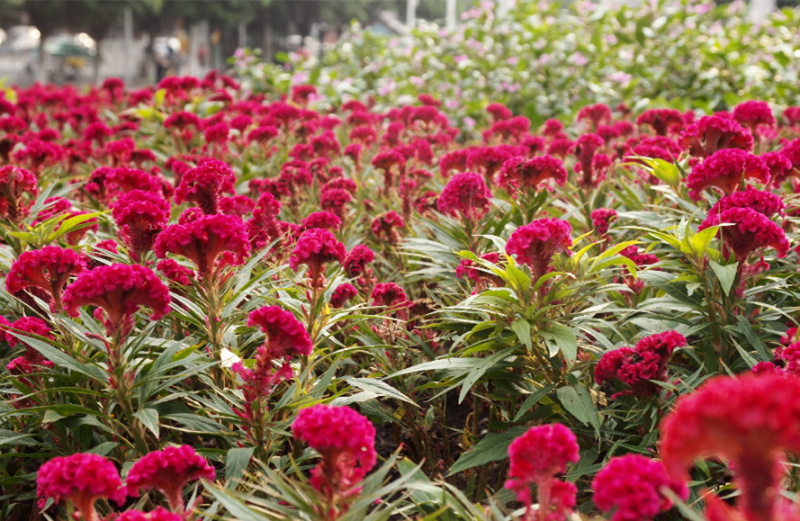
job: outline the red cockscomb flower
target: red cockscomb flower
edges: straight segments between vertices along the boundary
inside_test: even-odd
[[[775,248],[779,257],[785,256],[789,248],[789,243],[783,230],[762,213],[751,208],[739,208],[733,207],[718,213],[710,214],[700,226],[700,230],[716,225],[729,224],[733,226],[723,226],[718,231],[726,247],[732,249],[738,261],[744,263],[754,252],[769,247]]]
[[[350,300],[354,298],[358,293],[357,289],[351,284],[345,283],[340,285],[336,288],[331,296],[330,301],[331,307],[336,308],[341,308]]]
[[[567,180],[568,174],[561,160],[548,155],[528,159],[524,157],[518,157],[510,159],[504,163],[498,175],[498,184],[507,189],[537,190],[544,181],[552,179],[559,185],[563,185]]]
[[[490,200],[492,196],[483,177],[478,174],[470,172],[465,172],[454,175],[443,189],[438,200],[438,208],[442,213],[453,216],[461,216],[465,219],[477,220],[481,218],[489,211],[491,204]]]
[[[37,495],[40,499],[39,504],[43,508],[46,498],[52,498],[57,503],[70,500],[85,521],[99,521],[93,506],[98,499],[109,498],[120,504],[124,503],[127,495],[123,488],[119,473],[111,461],[101,456],[94,454],[77,453],[70,456],[53,458],[40,467],[37,474]]]
[[[63,300],[66,311],[73,317],[79,316],[79,308],[89,305],[99,307],[103,312],[102,320],[110,336],[117,335],[123,336],[129,332],[133,325],[133,314],[142,306],[151,308],[151,320],[159,320],[170,311],[170,297],[169,290],[157,276],[148,268],[138,265],[113,264],[98,267],[90,271],[83,271],[73,283],[66,288]]]
[[[343,262],[346,254],[345,246],[329,231],[324,229],[314,228],[303,232],[290,256],[290,268],[297,271],[300,266],[304,264],[308,266],[308,273],[310,281],[312,287],[320,287],[323,282],[324,265],[334,261]]]
[[[689,190],[689,195],[695,200],[700,200],[702,190],[711,187],[717,188],[727,196],[739,190],[746,179],[755,179],[762,183],[767,184],[770,179],[770,173],[768,168],[760,158],[743,150],[733,149],[723,149],[714,153],[693,168],[685,181]]]
[[[119,197],[113,206],[112,215],[120,231],[120,239],[130,251],[133,258],[137,261],[141,260],[153,247],[156,236],[166,228],[170,214],[170,203],[156,193],[139,190],[133,190]]]
[[[140,490],[156,488],[164,494],[173,513],[182,514],[186,511],[182,498],[183,490],[188,483],[201,479],[212,481],[215,476],[214,468],[210,466],[207,460],[195,452],[194,448],[188,445],[184,445],[176,447],[171,446],[159,451],[151,452],[140,459],[132,466],[126,477],[126,484],[130,495],[138,495]]]
[[[752,150],[754,140],[751,134],[734,120],[714,115],[716,116],[705,116],[687,128],[687,130],[681,133],[680,144],[693,156],[705,158],[722,149],[740,149],[746,151]]]
[[[219,200],[223,193],[233,192],[235,180],[234,170],[224,162],[216,160],[211,160],[204,162],[183,174],[175,193],[175,197],[178,204],[188,201],[195,202],[205,214],[209,215],[218,213]]]
[[[6,217],[13,222],[17,222],[27,214],[27,210],[31,202],[38,194],[36,177],[28,170],[10,165],[0,167],[0,216]]]
[[[611,458],[594,479],[591,486],[594,492],[593,501],[598,508],[607,513],[612,512],[611,521],[649,521],[661,512],[668,510],[672,507],[672,501],[666,498],[660,491],[664,488],[670,489],[682,499],[688,498],[688,487],[671,479],[661,462],[638,454],[629,454],[624,456]]]
[[[614,209],[608,208],[599,208],[592,211],[590,215],[591,220],[596,232],[600,235],[605,235],[608,231],[612,221],[616,220],[618,214]]]
[[[557,252],[569,253],[569,249],[573,243],[570,236],[572,229],[568,222],[560,219],[539,219],[527,225],[517,228],[511,235],[506,246],[506,254],[511,255],[516,255],[518,263],[529,265],[536,280],[549,271],[549,266],[553,255]]]
[[[85,263],[79,254],[72,250],[53,246],[47,246],[41,249],[23,252],[12,265],[6,280],[6,289],[12,294],[30,287],[39,288],[49,293],[52,298],[51,310],[58,313],[63,309],[62,294],[69,278],[80,273],[86,269]]]
[[[169,226],[159,234],[154,244],[155,253],[158,258],[166,258],[167,253],[172,253],[186,257],[194,263],[202,277],[209,278],[219,269],[227,265],[241,265],[250,252],[250,245],[244,224],[239,216],[219,215],[205,215],[188,223]]]

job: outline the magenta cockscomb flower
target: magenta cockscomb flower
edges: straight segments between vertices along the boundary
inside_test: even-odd
[[[591,220],[596,232],[600,235],[606,235],[612,221],[616,220],[618,214],[614,209],[608,208],[599,208],[592,211],[590,215]]]
[[[236,216],[216,214],[218,215],[205,215],[187,223],[169,226],[157,236],[154,247],[157,258],[165,258],[168,253],[180,255],[192,261],[203,278],[211,278],[217,270],[228,265],[241,265],[250,252],[250,245],[247,232],[241,218]]]
[[[70,456],[53,458],[40,467],[37,474],[37,495],[40,499],[39,504],[43,508],[47,498],[51,498],[58,504],[66,500],[72,503],[84,521],[100,521],[94,507],[95,502],[100,499],[111,499],[121,505],[128,495],[122,485],[119,473],[114,464],[106,458],[95,454],[78,453]]]
[[[733,119],[715,115],[711,116],[705,116],[688,127],[685,131],[681,132],[680,143],[692,156],[703,158],[708,157],[721,149],[740,149],[746,151],[752,150],[754,142],[753,136]]]
[[[575,166],[576,171],[582,173],[578,183],[582,188],[587,189],[596,187],[602,179],[595,175],[595,156],[600,148],[606,144],[603,138],[596,134],[592,133],[588,133],[580,136],[575,143],[573,149],[573,153],[578,157],[578,162]]]
[[[528,159],[522,156],[510,159],[504,163],[498,175],[498,184],[504,188],[514,190],[532,191],[541,188],[542,184],[550,180],[561,186],[567,181],[568,174],[561,160],[549,155],[544,155]]]
[[[142,259],[152,249],[156,236],[166,228],[170,214],[170,203],[157,193],[138,190],[133,190],[120,196],[113,206],[112,215],[120,231],[120,239],[130,251],[133,258],[138,261]]]
[[[683,118],[679,110],[673,109],[650,109],[642,113],[636,120],[636,124],[640,126],[648,125],[660,136],[667,136],[672,131],[679,128],[683,125]]]
[[[362,275],[365,271],[368,264],[372,263],[375,259],[375,254],[367,245],[356,245],[347,255],[343,264],[345,272],[349,277],[357,277]]]
[[[338,286],[337,287],[332,294],[330,300],[331,307],[336,308],[341,308],[349,301],[356,297],[359,291],[351,284],[345,283]]]
[[[618,381],[627,386],[625,390],[612,394],[611,399],[626,395],[634,395],[638,397],[648,397],[656,395],[661,388],[653,381],[667,381],[667,364],[675,349],[686,345],[686,339],[680,334],[674,331],[668,331],[642,338],[633,349],[625,347],[604,353],[595,367],[595,381],[601,386],[608,382]]]
[[[544,218],[536,220],[529,224],[518,228],[512,233],[506,245],[506,254],[511,255],[516,255],[517,261],[530,267],[535,280],[548,272],[553,255],[558,252],[569,253],[569,249],[572,245],[572,240],[570,236],[572,229],[570,224],[565,220]]]
[[[94,306],[102,310],[101,318],[110,336],[125,336],[133,326],[133,314],[143,306],[151,309],[151,320],[159,320],[170,311],[170,297],[169,290],[159,278],[148,268],[138,265],[112,264],[98,267],[90,271],[84,271],[65,289],[63,301],[66,311],[70,316],[79,317],[79,308],[89,305]]]
[[[38,193],[36,177],[28,170],[10,165],[0,167],[0,216],[6,217],[13,222],[17,222],[27,215],[28,208]]]
[[[142,490],[157,489],[164,494],[173,513],[183,514],[186,510],[183,500],[183,490],[189,483],[202,479],[212,481],[215,477],[215,471],[205,458],[197,454],[192,446],[186,445],[168,447],[162,450],[151,452],[140,459],[132,466],[126,477],[126,485],[130,495],[135,496]]]
[[[578,121],[588,120],[591,124],[592,129],[596,130],[599,125],[604,122],[611,119],[612,115],[611,109],[606,104],[598,103],[599,104],[588,105],[581,108],[578,113],[577,118]]]
[[[175,193],[175,197],[178,204],[188,201],[196,203],[206,215],[217,214],[219,210],[219,201],[223,194],[233,192],[235,180],[235,174],[232,168],[224,162],[217,160],[210,160],[204,162],[184,173]]]
[[[470,172],[465,172],[454,175],[443,189],[438,199],[438,208],[442,213],[456,217],[460,216],[465,219],[476,220],[481,218],[489,211],[491,204],[490,200],[492,196],[482,175]]]
[[[800,403],[796,398],[800,392],[800,378],[785,378],[780,374],[749,374],[736,377],[720,376],[708,380],[694,392],[679,398],[674,409],[662,422],[661,429],[660,451],[667,471],[673,479],[686,483],[690,478],[689,471],[696,459],[711,458],[724,458],[735,475],[734,482],[741,493],[736,499],[736,511],[728,519],[765,520],[786,519],[781,514],[790,505],[781,495],[781,482],[786,472],[785,463],[787,454],[800,455]]]
[[[388,242],[390,244],[396,244],[401,239],[398,230],[405,227],[405,222],[397,212],[390,211],[373,219],[371,226],[372,233],[380,240]]]
[[[173,513],[161,507],[157,507],[154,509],[147,512],[136,510],[128,510],[120,514],[113,514],[107,517],[104,521],[185,521],[185,516]]]
[[[302,228],[306,230],[315,228],[324,229],[331,231],[337,231],[341,228],[342,221],[337,215],[330,212],[320,211],[322,212],[314,212],[306,216],[301,222]]]
[[[291,254],[289,264],[292,270],[297,271],[301,265],[307,265],[309,278],[311,286],[317,288],[324,284],[324,275],[325,265],[335,261],[341,263],[345,260],[346,250],[343,244],[328,230],[317,228],[313,228],[303,232]]]
[[[322,462],[313,469],[311,475],[311,483],[314,488],[328,498],[331,507],[337,509],[337,515],[346,512],[348,500],[359,493],[361,489],[359,485],[365,475],[377,464],[377,454],[374,446],[375,438],[375,429],[368,419],[349,407],[341,406],[316,405],[308,408],[301,409],[291,427],[294,437],[305,442],[322,456]]]
[[[741,189],[746,179],[754,179],[764,184],[770,183],[770,172],[768,167],[759,157],[743,150],[733,149],[724,149],[716,152],[695,166],[687,177],[686,182],[691,197],[695,200],[700,200],[702,196],[701,192],[707,188],[713,187],[719,190],[725,195],[729,195]]]
[[[63,309],[62,296],[65,287],[70,277],[78,274],[86,269],[85,261],[78,253],[72,250],[53,246],[47,246],[41,249],[23,252],[12,265],[6,280],[6,289],[13,294],[31,287],[35,287],[47,292],[52,299],[51,310],[58,313]]]
[[[563,521],[575,503],[576,488],[573,484],[556,479],[556,475],[565,473],[567,465],[579,461],[579,448],[575,435],[565,426],[559,423],[533,427],[512,442],[508,450],[510,463],[508,477],[505,486],[516,494],[518,500],[526,506],[525,520],[550,521]],[[537,488],[538,510],[533,511],[530,487],[535,484]]]
[[[658,514],[672,508],[672,501],[663,495],[662,490],[669,489],[684,500],[688,497],[688,489],[685,485],[670,478],[661,462],[638,454],[629,454],[624,456],[611,458],[608,462],[592,481],[593,501],[601,511],[612,514],[611,521],[650,521]]]
[[[750,100],[739,104],[734,109],[732,113],[733,119],[743,126],[748,128],[754,136],[758,127],[763,126],[771,127],[775,125],[776,121],[772,110],[767,102],[755,100]]]
[[[722,239],[725,246],[735,253],[737,261],[744,263],[753,253],[768,248],[774,248],[777,252],[779,257],[785,256],[790,246],[784,231],[764,214],[752,208],[741,208],[735,207],[716,213],[710,213],[700,226],[700,230],[717,225],[729,224],[729,226],[721,226],[717,233]]]

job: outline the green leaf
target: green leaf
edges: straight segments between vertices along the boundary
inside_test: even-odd
[[[726,296],[729,296],[730,290],[734,283],[738,272],[738,262],[726,265],[721,265],[712,260],[709,260],[709,264],[719,280],[721,288]]]
[[[527,412],[551,391],[555,386],[555,384],[551,384],[543,388],[537,390],[529,395],[522,403],[513,420],[515,422],[519,421]]]
[[[134,413],[134,416],[149,430],[157,437],[159,437],[160,433],[159,414],[157,410],[153,408],[144,408]]]
[[[590,424],[598,431],[600,427],[600,419],[597,411],[592,401],[591,396],[587,388],[582,385],[576,385],[559,388],[556,393],[558,399],[566,411],[571,414],[583,424]]]
[[[375,397],[386,397],[391,398],[411,404],[418,408],[418,404],[382,380],[375,378],[367,378],[345,377],[344,379],[349,385],[375,394]]]
[[[63,352],[44,342],[34,338],[9,331],[9,333],[16,337],[26,344],[35,349],[46,358],[58,367],[69,369],[99,381],[108,382],[108,374],[103,371],[100,367],[90,364],[83,364]]]
[[[237,481],[244,473],[247,469],[255,449],[254,447],[245,447],[243,448],[233,448],[228,451],[226,458],[226,466],[225,474],[227,483],[225,488],[230,488],[235,487]]]
[[[512,322],[511,327],[512,331],[514,331],[520,342],[526,346],[528,350],[532,349],[531,327],[529,322],[525,319],[521,318],[517,318]]]
[[[540,334],[548,345],[550,357],[554,356],[560,351],[563,355],[565,359],[571,362],[575,360],[577,356],[577,338],[574,332],[569,328],[563,325],[551,322],[548,331],[541,331]]]
[[[473,447],[461,455],[461,456],[448,471],[449,474],[454,474],[478,466],[503,459],[508,457],[508,448],[512,441],[524,433],[528,429],[525,427],[513,427],[502,433],[489,433]]]

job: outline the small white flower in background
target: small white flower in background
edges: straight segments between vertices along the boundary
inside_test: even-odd
[[[227,348],[223,348],[220,353],[221,367],[226,368],[231,368],[233,365],[242,361],[237,355]]]

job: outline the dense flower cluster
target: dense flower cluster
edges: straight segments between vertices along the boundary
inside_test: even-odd
[[[710,226],[727,224],[731,226],[722,226],[718,231],[726,247],[733,251],[739,262],[745,262],[754,253],[769,247],[775,249],[780,257],[785,256],[790,246],[784,231],[763,213],[750,207],[733,207],[715,214],[710,214],[706,220],[701,224],[700,229],[704,229]],[[769,210],[768,206],[765,210]]]
[[[598,508],[605,512],[613,511],[611,521],[648,521],[661,512],[670,509],[673,503],[661,493],[661,488],[669,488],[684,500],[688,495],[688,490],[685,485],[674,481],[670,478],[661,462],[636,454],[612,458],[596,476],[592,483],[593,501]]]
[[[660,387],[652,381],[667,381],[667,364],[675,348],[686,346],[686,339],[680,334],[674,331],[668,331],[663,333],[647,336],[638,341],[634,348],[625,347],[604,353],[595,368],[595,381],[601,386],[607,382],[618,381],[626,385],[629,389],[613,394],[612,398],[624,395],[651,396],[657,393]]]
[[[359,484],[367,472],[373,468],[377,461],[377,454],[374,447],[375,439],[375,430],[369,420],[351,408],[344,406],[340,407],[321,405],[301,409],[291,426],[294,437],[304,441],[321,455],[324,460],[312,470],[311,482],[315,489],[331,499],[333,503],[330,507],[346,511],[346,500],[360,491]]]
[[[566,221],[558,219],[539,219],[527,225],[517,228],[511,235],[506,246],[506,254],[511,255],[516,255],[517,261],[530,267],[535,279],[537,279],[548,272],[553,255],[558,252],[569,253],[569,249],[572,245],[572,240],[570,236],[572,229],[571,225]]]
[[[465,219],[479,219],[489,211],[492,194],[489,190],[484,179],[481,175],[470,172],[464,172],[455,175],[450,179],[438,198],[438,208],[442,213],[453,216],[460,216]]]
[[[219,201],[223,193],[228,193],[233,191],[235,179],[235,175],[232,169],[224,162],[217,160],[210,160],[202,163],[196,167],[185,172],[181,177],[180,183],[176,189],[175,196],[177,204],[187,201],[195,202],[204,213],[209,215],[219,213]]]
[[[579,448],[574,434],[564,425],[556,423],[531,428],[524,434],[513,441],[509,447],[509,456],[510,464],[507,481],[505,487],[513,491],[517,497],[527,508],[526,519],[537,519],[541,521],[563,521],[576,503],[575,497],[577,490],[574,484],[556,479],[556,475],[566,473],[566,465],[579,461]],[[537,518],[532,515],[532,500],[530,490],[532,483],[537,486],[539,509]]]
[[[736,149],[725,149],[716,152],[694,167],[687,178],[686,182],[691,197],[696,200],[701,199],[701,192],[705,189],[711,187],[719,189],[723,194],[728,195],[740,190],[746,179],[753,178],[766,185],[770,179],[770,173],[769,169],[760,158],[745,151]]]
[[[73,250],[52,246],[47,246],[41,249],[23,252],[12,265],[6,280],[6,289],[11,293],[15,293],[31,287],[38,288],[48,293],[52,300],[51,307],[52,311],[61,311],[63,307],[62,300],[62,294],[71,276],[79,274],[86,269],[85,263],[82,257]]]
[[[289,262],[291,269],[297,271],[301,265],[307,265],[309,278],[311,287],[320,287],[324,282],[324,273],[325,265],[335,261],[341,263],[345,261],[346,249],[328,229],[313,228],[304,232],[298,240],[294,249],[291,254]]]
[[[63,300],[66,311],[72,316],[79,317],[79,308],[89,305],[94,306],[102,310],[101,318],[109,335],[125,335],[133,327],[133,315],[142,305],[151,309],[151,320],[159,320],[170,311],[170,297],[169,290],[159,278],[148,268],[137,265],[112,264],[105,266],[100,266],[90,271],[84,271],[66,289]]]
[[[132,466],[126,477],[126,485],[131,495],[138,495],[139,491],[154,488],[162,492],[165,496],[173,512],[183,513],[185,509],[182,497],[183,490],[188,483],[201,479],[212,481],[215,476],[215,471],[202,456],[198,455],[192,447],[187,445],[171,446],[159,451],[151,452],[140,459]]]

